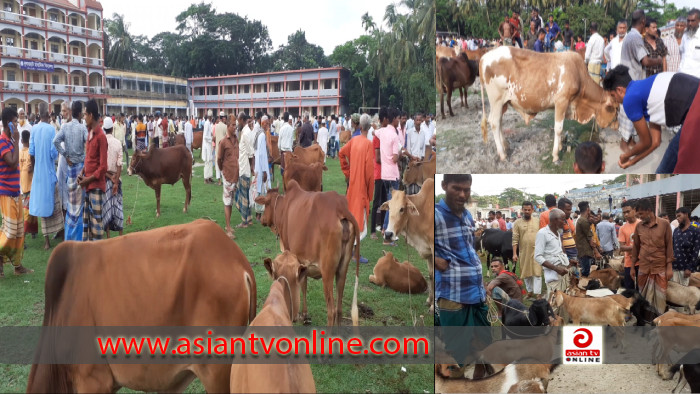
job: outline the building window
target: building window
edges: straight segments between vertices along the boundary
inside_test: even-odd
[[[197,95],[201,96],[205,95],[205,88],[203,87],[198,87],[197,90]]]
[[[50,21],[54,22],[58,22],[58,18],[57,14],[51,13],[49,15]]]
[[[71,24],[74,26],[78,26],[78,19],[74,17],[72,18],[71,19]]]
[[[59,51],[59,47],[58,44],[51,44],[51,52],[56,53],[60,52]]]
[[[12,12],[12,4],[8,2],[5,2],[4,5],[4,11],[8,12]]]
[[[52,84],[56,85],[60,84],[59,80],[59,76],[57,75],[52,75]]]
[[[10,81],[15,81],[15,71],[9,71],[8,69],[7,74],[7,80]]]
[[[17,110],[17,104],[13,103],[11,103],[6,105],[10,106],[9,107],[14,109]]]
[[[38,43],[35,41],[31,41],[30,44],[32,50],[37,50],[38,48]]]
[[[14,46],[14,37],[6,37],[6,45],[9,46]]]

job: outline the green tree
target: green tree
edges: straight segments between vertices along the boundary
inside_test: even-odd
[[[520,190],[510,187],[506,189],[498,196],[499,202],[502,206],[510,206],[522,203],[525,199],[524,193]]]
[[[349,41],[342,45],[337,46],[329,58],[332,65],[344,67],[350,71],[352,77],[348,84],[348,96],[351,106],[350,111],[355,112],[360,108],[353,108],[355,103],[361,103],[361,107],[371,106],[375,106],[376,102],[370,102],[368,105],[367,98],[368,92],[374,91],[375,80],[373,69],[369,64],[367,59],[371,50],[376,44],[371,36],[364,35],[354,40]]]
[[[288,43],[280,47],[272,56],[272,66],[274,71],[301,69],[308,69],[329,66],[329,62],[320,46],[309,43],[306,39],[305,32],[301,30],[298,30],[288,37]]]
[[[111,68],[126,69],[133,63],[135,46],[133,36],[128,32],[129,24],[124,21],[123,15],[114,13],[112,19],[108,19],[104,20],[106,33],[105,56],[106,66]]]

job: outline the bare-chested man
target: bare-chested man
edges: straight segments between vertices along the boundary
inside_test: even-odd
[[[499,26],[499,33],[501,37],[502,44],[508,46],[513,46],[513,36],[515,32],[515,26],[511,23],[508,15],[506,15],[504,20]]]

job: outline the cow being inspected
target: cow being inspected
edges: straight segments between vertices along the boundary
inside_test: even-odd
[[[509,103],[522,116],[527,124],[540,112],[553,108],[555,112],[553,155],[553,163],[559,163],[559,152],[562,148],[562,133],[565,119],[572,119],[584,124],[595,118],[599,127],[608,127],[615,120],[618,106],[590,76],[579,55],[572,52],[556,53],[538,53],[528,50],[503,46],[484,54],[479,65],[483,113],[481,125],[483,140],[487,142],[487,122],[484,98],[484,88],[487,93],[490,105],[488,120],[493,135],[500,160],[505,162],[507,145],[501,130],[501,121]]]

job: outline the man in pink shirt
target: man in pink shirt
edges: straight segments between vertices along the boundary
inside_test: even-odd
[[[381,164],[381,176],[382,182],[386,191],[386,201],[391,200],[391,195],[393,190],[398,190],[399,186],[399,169],[398,164],[401,145],[397,129],[400,119],[398,110],[394,108],[382,108],[379,113],[379,117],[381,121],[387,120],[387,126],[375,133],[375,137],[379,137],[380,143],[379,156],[378,160]],[[384,217],[383,230],[387,228],[389,217],[388,212],[386,212]],[[383,245],[393,245],[392,240],[385,240]]]

